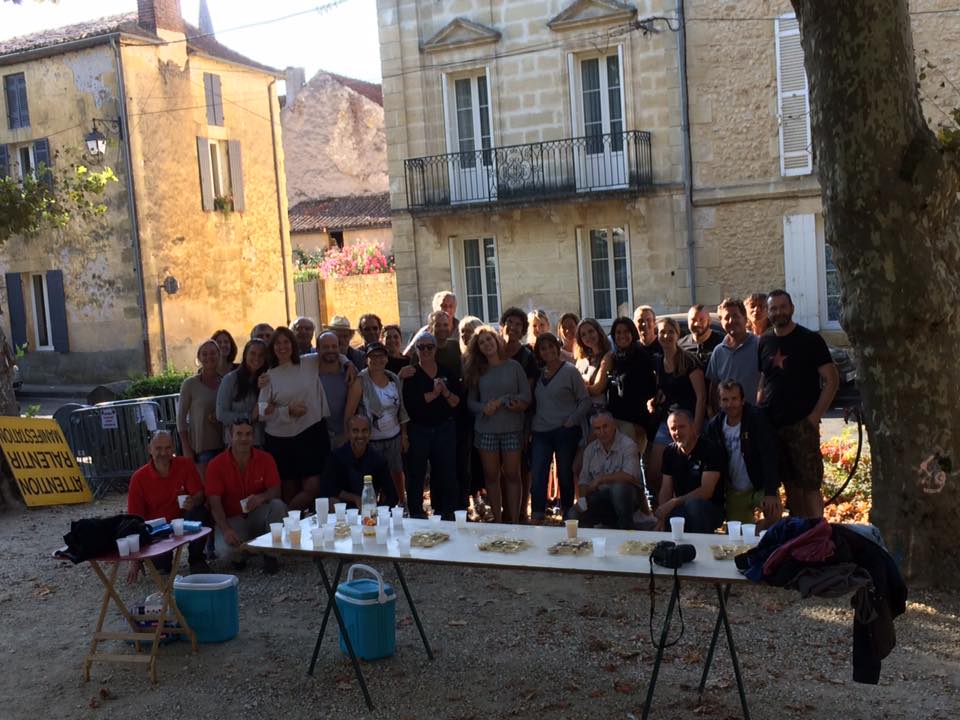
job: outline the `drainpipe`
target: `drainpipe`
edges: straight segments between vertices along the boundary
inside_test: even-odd
[[[128,202],[127,203],[135,267],[135,271],[138,276],[137,290],[141,325],[142,345],[144,356],[144,367],[147,375],[152,374],[152,361],[149,341],[144,276],[133,174],[133,167],[130,147],[131,139],[128,120],[124,77],[121,53],[115,37],[109,41],[116,61],[120,110],[121,142],[125,166],[125,182]]]
[[[684,0],[677,0],[676,11],[680,27],[678,35],[678,65],[680,93],[683,179],[684,189],[684,210],[687,239],[687,278],[690,290],[690,302],[693,306],[697,301],[695,264],[696,260],[692,194],[692,184],[693,180],[690,124],[688,101],[686,50],[686,37]]]
[[[292,256],[287,249],[283,231],[284,220],[282,202],[280,195],[280,185],[275,124],[273,96],[273,90],[276,83],[276,78],[268,86],[268,103],[270,110],[270,119],[273,160],[273,166],[275,178],[275,183],[281,258],[281,266],[283,278],[286,325],[290,326],[291,318],[289,308],[289,286],[286,268],[287,263],[292,261]]]

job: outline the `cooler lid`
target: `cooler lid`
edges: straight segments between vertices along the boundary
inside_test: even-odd
[[[353,600],[377,600],[379,596],[379,591],[380,585],[376,580],[365,578],[361,578],[348,582],[341,583],[337,588],[337,595]],[[395,595],[392,585],[388,583],[384,583],[384,593],[392,599]]]

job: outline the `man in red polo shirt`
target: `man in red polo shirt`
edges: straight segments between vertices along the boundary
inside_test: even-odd
[[[200,478],[193,461],[187,458],[174,456],[173,436],[167,431],[160,430],[153,435],[148,447],[151,460],[135,472],[129,482],[127,512],[149,520],[162,517],[167,521],[182,517],[192,520],[199,520],[210,526],[210,519],[204,504],[204,494]],[[205,540],[197,540],[188,546],[189,567],[192,573],[207,573],[211,571],[204,557]],[[173,554],[169,553],[155,560],[155,564],[160,572],[169,572]],[[129,581],[135,579],[140,569],[140,563],[133,563],[128,574]],[[178,495],[189,495],[183,509],[179,508]]]
[[[282,521],[288,508],[280,498],[280,480],[275,461],[270,454],[253,447],[253,428],[249,419],[241,418],[232,425],[230,447],[215,457],[208,465],[205,477],[205,488],[211,512],[217,528],[217,545],[231,548],[231,560],[235,569],[241,570],[247,561],[237,548],[245,542],[268,532],[270,523]],[[276,557],[264,555],[264,570],[269,574],[275,573],[279,567]],[[246,498],[246,514],[240,502]]]

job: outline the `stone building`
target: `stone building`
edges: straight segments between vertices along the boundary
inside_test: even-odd
[[[292,245],[307,252],[334,246],[341,248],[358,242],[379,243],[388,255],[392,247],[391,213],[389,193],[384,192],[376,194],[321,198],[303,201],[290,208],[289,214]]]
[[[555,318],[567,309],[607,322],[643,303],[663,312],[784,286],[793,293],[799,321],[842,342],[838,277],[824,238],[815,158],[812,151],[807,85],[797,24],[788,1],[646,0],[378,0],[388,161],[401,318],[406,329],[421,325],[435,290],[452,286],[460,299],[459,311],[494,321],[505,306],[542,307]],[[956,86],[958,75],[952,52],[960,26],[958,14],[914,12],[915,47],[925,48]],[[914,0],[913,11],[942,10],[938,0]]]
[[[34,171],[41,160],[56,165],[77,161],[113,167],[120,181],[108,189],[106,217],[28,239],[10,238],[0,248],[4,280],[0,302],[4,327],[15,344],[27,350],[20,362],[27,382],[95,382],[158,370],[167,364],[193,368],[196,347],[214,331],[225,326],[241,341],[256,322],[286,323],[292,312],[291,254],[276,80],[283,75],[235,52],[182,21],[179,0],[138,0],[137,11],[0,42],[0,72],[6,121],[0,124],[0,171],[13,177]],[[95,133],[105,139],[105,153],[89,155],[84,141]]]

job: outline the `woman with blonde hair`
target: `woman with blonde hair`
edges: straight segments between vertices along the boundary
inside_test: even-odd
[[[484,324],[480,318],[471,315],[467,315],[460,319],[459,324],[459,338],[461,354],[465,355],[467,351],[470,342],[476,329]]]
[[[576,343],[575,348],[576,366],[582,377],[592,401],[591,415],[606,407],[607,376],[612,363],[612,354],[609,339],[597,320],[592,318],[585,318],[579,324],[576,331]]]
[[[484,474],[488,500],[492,508],[495,522],[517,522],[521,512],[520,504],[522,495],[521,472],[522,436],[525,412],[531,401],[531,389],[523,367],[515,361],[506,357],[504,344],[498,333],[488,325],[476,329],[468,347],[465,365],[465,378],[468,389],[468,408],[476,415],[474,443],[479,452]]]
[[[529,332],[527,336],[526,343],[533,352],[537,338],[541,335],[552,331],[551,323],[546,313],[543,309],[534,309],[528,313]]]

